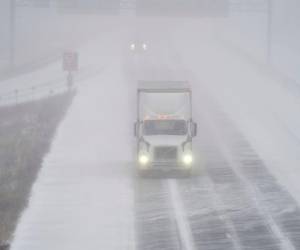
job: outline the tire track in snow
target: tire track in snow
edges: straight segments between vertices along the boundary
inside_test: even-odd
[[[181,244],[182,250],[195,250],[193,237],[191,231],[191,229],[189,223],[187,219],[187,214],[185,210],[179,193],[178,186],[177,182],[174,180],[168,180],[168,184],[170,192],[171,203],[172,203],[176,220]]]
[[[251,225],[257,229],[257,232],[255,236],[255,232],[251,233],[252,241],[246,240],[245,243],[251,243],[256,250],[259,246],[262,249],[274,249],[295,250],[293,245],[282,228],[277,223],[262,201],[264,198],[248,180],[248,178],[241,173],[238,165],[233,156],[233,152],[229,151],[229,145],[226,144],[232,137],[235,130],[230,132],[230,137],[223,137],[217,124],[222,124],[222,129],[231,125],[228,121],[224,120],[224,115],[219,112],[220,111],[212,109],[213,111],[209,114],[204,111],[206,119],[205,119],[208,125],[211,129],[211,133],[217,147],[217,151],[220,151],[220,155],[224,157],[224,165],[229,164],[228,169],[231,168],[232,175],[235,176],[240,184],[235,188],[240,190],[244,189],[244,195],[248,196],[252,201],[253,211],[247,217],[252,218],[252,222],[255,221],[257,225]],[[266,244],[265,248],[263,248],[259,245],[253,245],[255,239],[259,242]],[[258,167],[257,171],[263,170],[262,166],[258,164],[257,167]],[[268,182],[269,178],[265,178],[262,182]],[[238,194],[233,188],[230,192]],[[217,173],[213,170],[212,177]],[[241,145],[238,145],[237,150],[240,150]],[[263,233],[267,238],[261,238]],[[276,240],[278,241],[277,248],[275,244]],[[236,220],[235,215],[232,219]],[[268,227],[270,228],[270,232],[268,232]],[[211,114],[215,114],[214,118]],[[264,177],[272,177],[270,175]],[[244,215],[245,219],[247,215]]]
[[[156,250],[160,249],[169,250],[183,250],[181,244],[174,215],[173,207],[170,201],[170,195],[166,179],[147,179],[139,178],[136,180],[135,191],[135,212],[136,216],[135,220],[136,230],[136,242],[137,250]]]

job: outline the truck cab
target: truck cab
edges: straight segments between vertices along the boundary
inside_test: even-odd
[[[194,158],[192,144],[193,138],[197,133],[197,125],[192,118],[192,95],[191,90],[186,82],[146,82],[144,81],[139,83],[139,87],[137,93],[137,120],[134,127],[135,135],[137,139],[137,155],[136,159],[139,173],[144,173],[154,171],[161,171],[165,172],[172,171],[178,171],[186,173],[191,173],[194,163]]]

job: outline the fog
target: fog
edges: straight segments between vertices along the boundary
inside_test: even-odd
[[[34,0],[2,0],[0,6],[0,249],[25,250],[128,249],[132,250],[181,249],[189,250],[204,249],[300,249],[300,187],[299,183],[300,143],[300,73],[299,3],[294,0],[223,0],[211,1],[99,0],[80,1]],[[153,134],[144,132],[147,121],[151,121]]]

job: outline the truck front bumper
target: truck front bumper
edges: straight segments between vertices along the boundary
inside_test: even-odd
[[[193,164],[186,165],[186,164],[180,162],[174,161],[170,162],[151,162],[145,165],[138,164],[140,165],[138,167],[140,171],[155,171],[159,172],[159,171],[163,172],[182,171],[186,171],[184,172],[191,171],[192,168],[193,170]]]

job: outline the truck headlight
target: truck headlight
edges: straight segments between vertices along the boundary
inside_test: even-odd
[[[148,164],[150,159],[149,160],[149,156],[145,154],[141,154],[139,157],[139,163],[142,165],[147,165]]]
[[[193,158],[192,154],[185,154],[183,157],[183,162],[185,165],[189,165],[192,164],[193,160]]]

